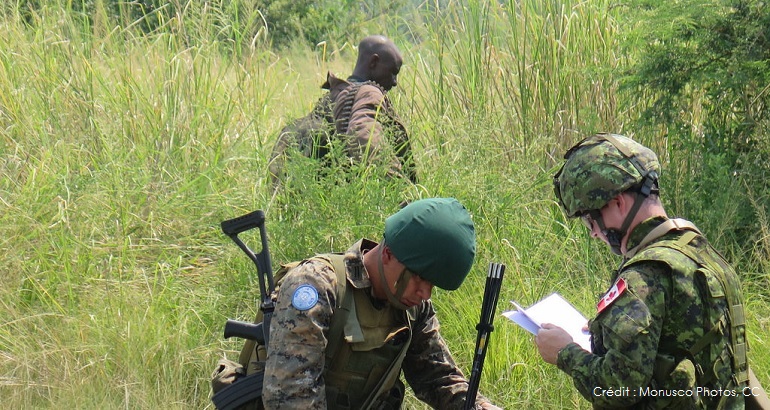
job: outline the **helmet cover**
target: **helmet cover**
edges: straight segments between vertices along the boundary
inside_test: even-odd
[[[566,162],[554,177],[554,189],[558,202],[568,217],[577,217],[591,211],[600,209],[616,196],[632,188],[639,186],[649,179],[653,189],[657,189],[657,180],[661,167],[656,154],[648,148],[625,136],[610,134],[597,134],[583,140],[570,149],[565,155]]]

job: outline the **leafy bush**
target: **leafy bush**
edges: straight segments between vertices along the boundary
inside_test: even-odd
[[[110,0],[34,0],[19,5],[19,10],[27,24],[35,26],[46,8],[60,8],[68,11],[72,17],[80,20],[83,26],[92,27],[97,19],[103,18],[122,27],[134,27],[141,33],[176,32],[186,34],[188,42],[212,37],[241,46],[253,45],[258,37],[268,41],[277,49],[282,49],[296,43],[305,46],[314,46],[320,43],[340,44],[351,39],[358,39],[367,19],[364,13],[374,11],[351,0],[259,0],[254,2],[241,0],[214,0],[203,3],[191,0],[138,0],[134,1]]]
[[[334,45],[344,42],[349,38],[355,39],[360,36],[360,24],[363,19],[363,12],[357,1],[347,0],[258,0],[255,7],[260,10],[270,39],[275,48],[282,48],[297,43],[314,46],[325,41]]]
[[[727,210],[720,207],[737,205],[736,223],[728,235],[750,250],[757,237],[756,212],[767,212],[767,201],[751,203],[746,196],[766,198],[770,188],[767,178],[770,174],[770,152],[765,148],[770,142],[767,132],[770,121],[770,90],[767,86],[770,81],[770,13],[764,0],[687,0],[668,2],[642,1],[630,2],[627,18],[627,50],[631,63],[625,75],[622,88],[634,103],[642,107],[638,124],[666,137],[673,149],[686,158],[691,166],[679,179],[694,189],[694,194],[681,201],[682,209],[701,209],[705,213],[693,216],[707,220],[721,220],[718,216]],[[712,195],[698,196],[698,192],[713,192],[715,188],[739,201],[715,201]]]
[[[766,86],[770,80],[770,13],[764,1],[752,0],[688,0],[659,3],[652,7],[648,1],[636,2],[641,12],[635,19],[637,32],[645,33],[629,45],[640,48],[639,60],[634,63],[626,81],[626,88],[648,91],[637,95],[649,103],[643,115],[643,119],[666,125],[701,125],[695,131],[702,136],[702,148],[708,152],[730,153],[736,163],[742,154],[753,152],[756,144],[765,142],[760,133],[770,117],[770,112],[766,108],[770,100],[770,91]]]

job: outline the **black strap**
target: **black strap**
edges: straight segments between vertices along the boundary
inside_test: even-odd
[[[215,407],[220,410],[228,410],[235,409],[243,405],[258,399],[262,394],[264,371],[262,370],[247,376],[239,379],[234,383],[213,395],[212,400]]]

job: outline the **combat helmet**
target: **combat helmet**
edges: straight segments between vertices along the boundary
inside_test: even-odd
[[[456,198],[431,198],[412,202],[385,220],[384,242],[391,250],[395,256],[408,270],[442,289],[455,291],[462,283],[471,269],[476,254],[476,242],[474,225],[467,210]]]
[[[557,200],[568,217],[578,217],[603,207],[613,198],[619,194],[633,188],[645,196],[657,191],[658,178],[660,171],[660,164],[655,152],[625,136],[610,134],[596,134],[581,141],[570,149],[565,155],[565,163],[554,177],[554,189]]]
[[[559,204],[567,216],[571,218],[590,215],[606,238],[613,253],[622,255],[621,243],[645,198],[658,192],[658,176],[661,168],[658,158],[653,151],[629,138],[619,135],[602,133],[594,135],[579,142],[565,154],[565,163],[554,177],[554,191]],[[626,216],[620,228],[606,228],[600,210],[614,198],[624,192],[634,192],[634,204]]]

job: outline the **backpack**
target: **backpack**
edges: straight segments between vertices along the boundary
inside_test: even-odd
[[[311,111],[305,116],[293,120],[283,127],[279,133],[275,144],[272,150],[269,162],[269,169],[271,180],[274,186],[284,177],[283,172],[284,165],[289,150],[294,149],[307,158],[322,159],[327,156],[330,151],[330,144],[337,133],[337,129],[347,132],[352,108],[358,90],[362,84],[377,84],[369,81],[364,83],[355,82],[348,86],[349,92],[344,100],[337,102],[343,106],[337,119],[334,113],[334,102],[331,91],[327,93],[319,99]]]

